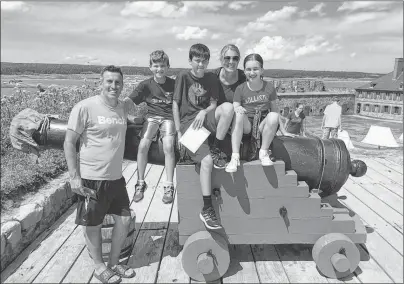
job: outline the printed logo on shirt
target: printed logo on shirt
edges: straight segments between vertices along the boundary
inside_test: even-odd
[[[244,104],[247,104],[261,102],[268,102],[269,100],[268,96],[263,94],[263,95],[254,96],[245,98],[243,101]]]
[[[151,103],[159,103],[172,104],[173,100],[173,92],[166,92],[164,93],[165,97],[164,98],[160,97],[157,98],[156,96],[151,99]]]
[[[196,83],[192,84],[188,91],[188,98],[191,104],[193,104],[194,106],[203,107],[208,105],[210,100],[209,98],[204,96],[207,92],[200,83]]]
[[[103,116],[97,116],[98,122],[100,124],[117,124],[126,125],[126,120],[121,118],[107,118]]]

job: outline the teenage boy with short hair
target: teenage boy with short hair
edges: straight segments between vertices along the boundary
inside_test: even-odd
[[[148,154],[151,143],[156,140],[158,133],[163,144],[163,149],[165,157],[166,183],[164,186],[164,195],[162,201],[167,204],[172,203],[174,190],[173,179],[175,165],[174,142],[176,133],[173,118],[172,107],[172,103],[175,81],[165,75],[169,67],[169,59],[166,53],[162,50],[156,50],[150,54],[150,70],[154,73],[152,77],[141,82],[137,87],[128,97],[136,104],[143,102],[147,103],[148,113],[141,134],[141,140],[139,144],[137,158],[138,180],[135,186],[134,202],[138,202],[143,199],[145,190],[147,189],[147,185],[144,180],[145,176],[145,171],[148,160]]]
[[[214,144],[209,147],[207,139],[194,154],[187,149],[188,154],[194,162],[201,164],[200,171],[200,181],[203,197],[204,205],[200,217],[208,229],[220,229],[221,225],[216,216],[215,210],[212,205],[211,194],[211,175],[213,167],[217,168],[224,169],[226,165],[226,156],[220,148],[223,140],[230,126],[234,112],[232,104],[226,102],[217,107],[217,101],[219,97],[219,81],[217,76],[213,73],[205,73],[210,57],[210,52],[207,46],[198,43],[191,46],[189,53],[189,62],[191,66],[191,70],[183,71],[179,73],[176,79],[173,103],[173,113],[178,140],[186,130],[190,127],[197,129],[203,126],[215,136]]]

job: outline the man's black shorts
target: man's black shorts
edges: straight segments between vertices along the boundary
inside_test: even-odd
[[[78,199],[76,220],[76,224],[86,226],[96,226],[101,225],[106,214],[113,214],[121,216],[130,216],[129,199],[126,187],[126,182],[123,176],[121,179],[115,180],[92,180],[82,179],[83,186],[87,187],[96,191],[97,199],[90,198],[88,203],[85,196],[78,195]]]

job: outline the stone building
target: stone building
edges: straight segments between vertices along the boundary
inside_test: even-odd
[[[306,116],[311,116],[322,115],[327,105],[331,104],[333,96],[338,96],[340,100],[340,104],[342,108],[342,114],[354,114],[355,99],[355,95],[352,93],[319,92],[303,92],[301,93],[292,92],[288,93],[278,93],[279,103],[279,107],[282,115],[287,117],[287,114],[295,109],[296,103],[301,103],[305,106],[303,111]]]
[[[403,58],[396,58],[393,71],[360,87],[355,89],[355,113],[360,115],[399,120],[403,120],[403,68],[404,70]]]

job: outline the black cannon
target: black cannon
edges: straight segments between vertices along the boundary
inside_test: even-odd
[[[316,188],[320,190],[323,197],[331,195],[339,191],[348,178],[350,174],[355,177],[363,176],[366,172],[366,164],[360,160],[351,160],[350,155],[343,141],[339,139],[321,139],[315,136],[307,137],[293,137],[279,136],[274,138],[271,148],[273,156],[284,161],[286,170],[295,170],[299,181],[305,181],[308,185],[310,189]],[[51,119],[46,131],[35,131],[31,137],[43,148],[63,149],[63,144],[67,126],[67,121],[56,119]],[[136,160],[140,139],[139,134],[142,128],[142,124],[129,124],[127,130],[124,157],[130,160]],[[157,140],[151,144],[150,150],[148,156],[148,161],[153,164],[164,165],[164,154],[161,140]],[[249,139],[244,139],[241,151],[241,160],[247,156],[247,151],[250,141]],[[231,155],[231,146],[230,135],[226,136],[224,146],[226,154]],[[180,161],[180,153],[176,150],[176,160]],[[76,147],[79,149],[79,142]]]

